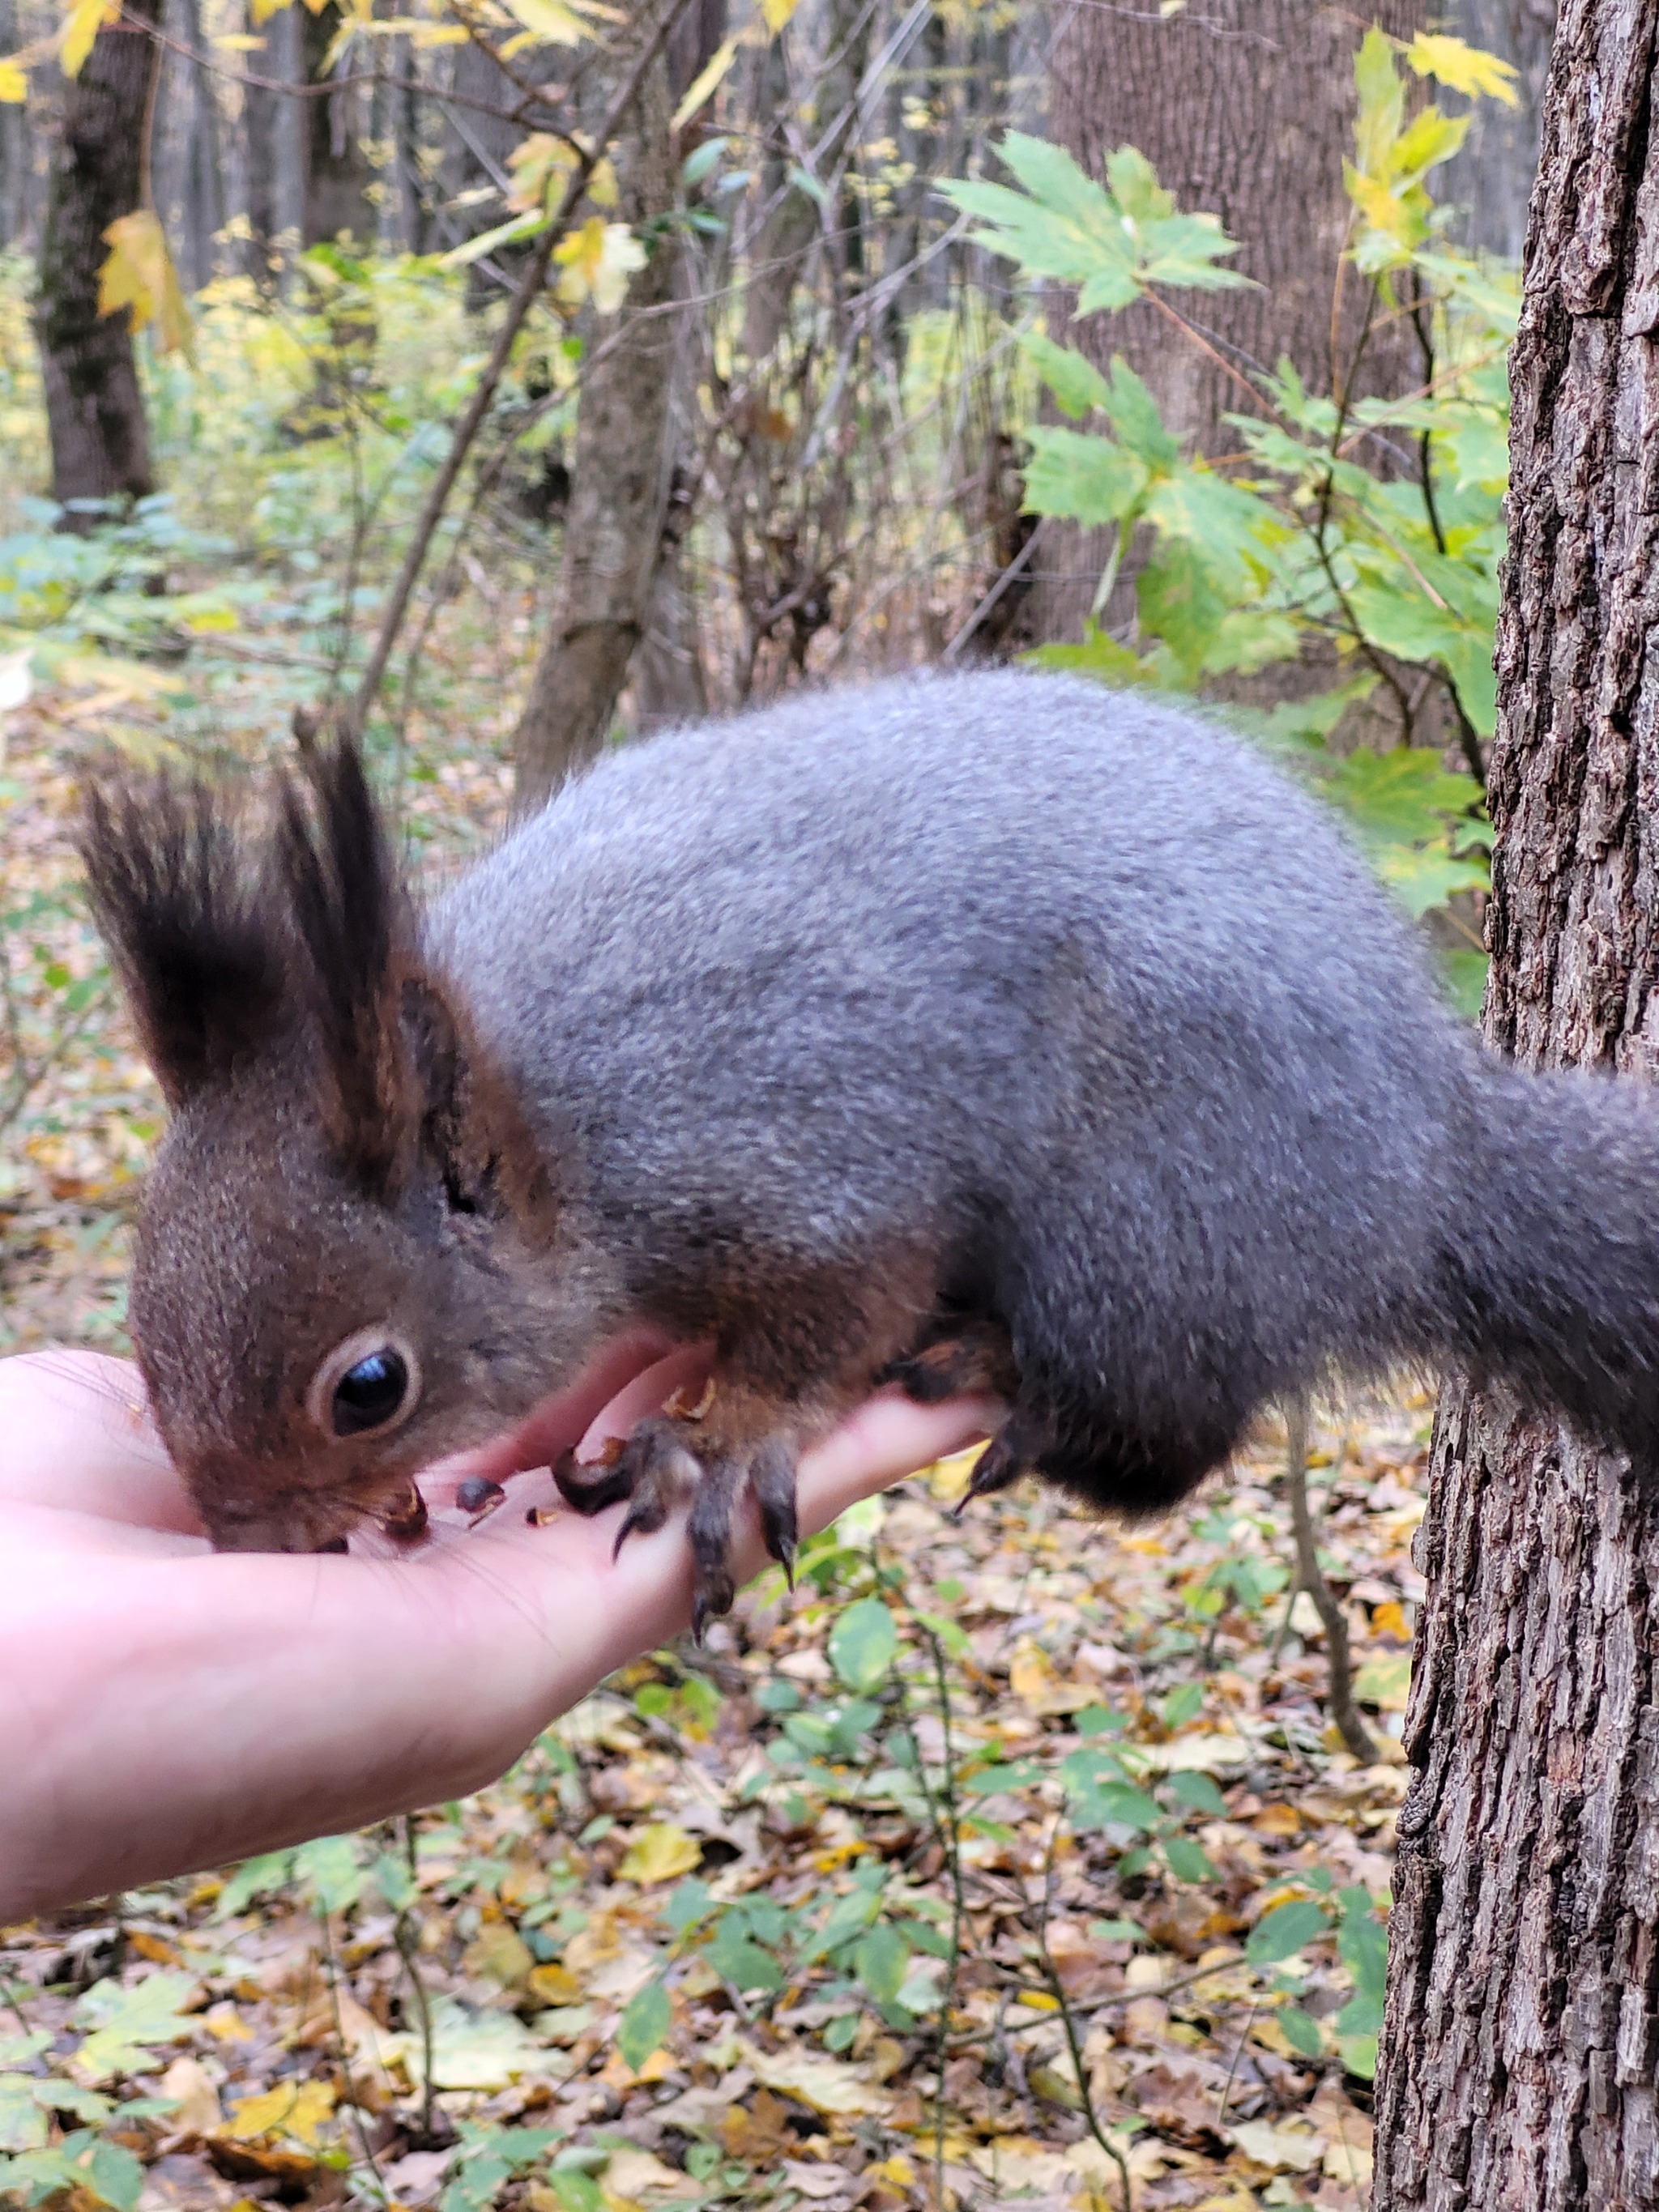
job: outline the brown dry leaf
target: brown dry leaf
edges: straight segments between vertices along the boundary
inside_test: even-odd
[[[1221,2133],[1220,2097],[1227,2084],[1227,2069],[1196,2056],[1181,2057],[1169,2053],[1137,2075],[1130,2090],[1139,2111],[1155,2128],[1194,2143],[1212,2140]]]
[[[729,2108],[720,2124],[720,2139],[730,2156],[754,2165],[768,2164],[785,2152],[799,2148],[799,2136],[788,2124],[789,2107],[767,2088],[761,2088],[749,2103]]]

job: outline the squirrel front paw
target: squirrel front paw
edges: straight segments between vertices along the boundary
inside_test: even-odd
[[[742,1444],[694,1418],[665,1413],[646,1417],[597,1464],[582,1468],[568,1453],[553,1471],[561,1495],[574,1510],[590,1516],[625,1498],[629,1507],[617,1537],[617,1553],[631,1534],[654,1532],[689,1498],[688,1535],[696,1567],[692,1632],[700,1640],[708,1620],[729,1612],[737,1588],[732,1559],[734,1516],[746,1486],[756,1496],[767,1549],[792,1578],[797,1541],[795,1449],[792,1440],[778,1431]]]

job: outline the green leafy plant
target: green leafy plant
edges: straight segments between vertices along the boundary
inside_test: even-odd
[[[1418,916],[1487,881],[1482,744],[1495,726],[1492,656],[1509,405],[1503,358],[1518,307],[1514,279],[1454,247],[1426,179],[1460,146],[1468,122],[1427,104],[1408,118],[1406,71],[1472,94],[1514,100],[1504,64],[1447,36],[1395,42],[1374,27],[1358,49],[1355,155],[1345,172],[1353,214],[1340,278],[1364,287],[1359,334],[1332,392],[1310,392],[1291,363],[1238,376],[1260,411],[1231,416],[1242,451],[1224,465],[1187,453],[1164,424],[1151,392],[1119,356],[1108,371],[1033,328],[1023,343],[1066,423],[1028,429],[1027,510],[1110,531],[1110,547],[1082,641],[1040,648],[1035,659],[1105,680],[1186,691],[1294,659],[1321,640],[1349,665],[1340,683],[1314,699],[1254,718],[1259,734],[1297,758],[1345,815],[1384,879]],[[969,179],[942,188],[980,226],[975,236],[1026,275],[1077,285],[1079,316],[1150,300],[1192,343],[1203,343],[1165,294],[1241,281],[1219,264],[1234,247],[1211,216],[1183,216],[1133,148],[1110,155],[1098,185],[1061,149],[1012,133],[998,149],[1018,188]],[[1423,358],[1420,386],[1399,400],[1360,398],[1359,373],[1372,332],[1391,317],[1410,324]],[[1331,743],[1347,711],[1364,702],[1391,715],[1399,744],[1387,752]],[[1434,696],[1463,759],[1455,773],[1417,742]],[[1477,1002],[1485,963],[1472,935],[1468,953],[1447,971],[1453,994],[1467,1009]],[[1113,631],[1102,620],[1132,544],[1137,557],[1133,616]]]

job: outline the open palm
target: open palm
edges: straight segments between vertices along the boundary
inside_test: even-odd
[[[452,1462],[423,1486],[434,1513],[428,1539],[404,1554],[330,1556],[215,1554],[149,1421],[136,1370],[92,1354],[51,1353],[0,1362],[0,1923],[74,1900],[240,1857],[473,1790],[497,1777],[544,1728],[615,1668],[680,1632],[690,1620],[691,1565],[682,1530],[673,1524],[611,1555],[620,1507],[588,1522],[561,1510],[544,1468],[514,1474],[512,1447]],[[925,1408],[881,1393],[802,1462],[802,1530],[821,1528],[849,1504],[984,1432],[988,1408],[969,1401]],[[619,1346],[538,1422],[538,1445],[623,1433],[695,1370],[697,1354]],[[475,1528],[453,1509],[455,1484],[468,1473],[504,1481],[507,1501]],[[745,1572],[764,1563],[757,1525],[744,1537]]]

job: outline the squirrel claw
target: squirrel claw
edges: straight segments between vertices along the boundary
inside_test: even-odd
[[[1047,1432],[1030,1414],[1015,1411],[986,1447],[975,1465],[967,1488],[953,1510],[953,1518],[960,1520],[969,1502],[1009,1487],[1024,1474],[1034,1471],[1037,1455],[1049,1441]]]

